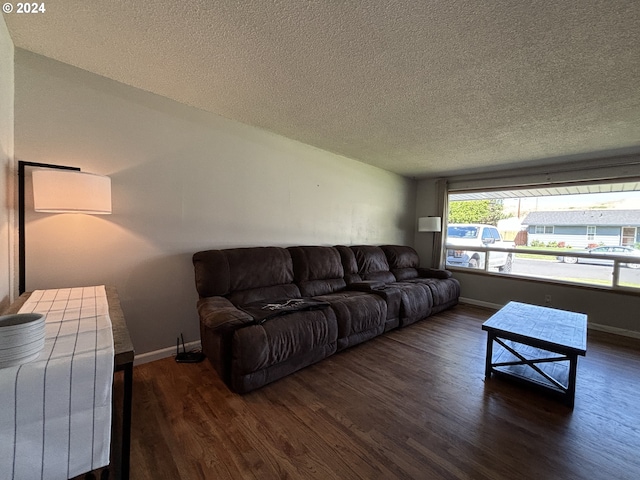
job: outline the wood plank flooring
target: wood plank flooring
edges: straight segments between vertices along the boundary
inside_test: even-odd
[[[135,367],[131,465],[132,480],[185,479],[556,479],[640,479],[640,341],[590,331],[586,357],[579,358],[575,410],[544,394],[498,378],[484,379],[485,334],[479,326],[494,312],[478,307],[461,305],[421,322],[387,334],[336,355],[259,390],[242,396],[229,392],[207,361],[199,364],[176,364],[171,358]]]

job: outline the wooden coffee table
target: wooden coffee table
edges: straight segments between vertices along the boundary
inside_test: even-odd
[[[584,314],[515,302],[510,302],[485,322],[481,327],[488,332],[485,374],[487,379],[491,377],[492,373],[535,385],[560,396],[566,404],[573,408],[574,404],[578,355],[585,356],[587,339],[587,316]],[[498,346],[494,352],[494,341]]]

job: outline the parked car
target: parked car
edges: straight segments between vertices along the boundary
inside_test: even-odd
[[[587,249],[585,253],[601,255],[624,256],[636,257],[634,260],[639,263],[629,262],[620,265],[635,269],[640,268],[640,250],[626,246],[600,246],[591,249]],[[613,259],[594,258],[583,258],[568,256],[558,256],[557,259],[562,262],[570,264],[580,263],[606,265],[613,265]]]
[[[471,268],[484,268],[486,253],[466,249],[465,247],[514,247],[513,243],[503,241],[502,237],[495,226],[481,224],[449,224],[447,230],[447,251],[446,264],[450,266],[457,266]],[[489,268],[497,268],[500,272],[511,273],[514,256],[511,252],[492,251],[489,255]]]

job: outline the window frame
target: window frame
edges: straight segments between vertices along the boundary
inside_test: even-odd
[[[485,261],[480,263],[480,268],[472,268],[461,266],[447,265],[445,252],[449,250],[459,250],[461,247],[448,243],[447,230],[445,226],[441,239],[441,267],[464,273],[497,276],[542,283],[576,286],[582,288],[623,292],[637,295],[640,289],[635,282],[625,285],[620,283],[621,268],[629,262],[629,257],[624,255],[612,255],[613,252],[600,256],[581,252],[574,250],[565,257],[594,258],[599,258],[612,261],[611,265],[612,271],[610,284],[603,285],[586,282],[574,281],[567,279],[551,278],[536,276],[489,270],[489,258],[492,252],[511,253],[515,255],[521,253],[552,257],[561,256],[557,253],[532,247],[520,248],[495,247],[491,244],[484,243],[482,247],[467,246],[463,249],[472,252],[477,252],[484,256]],[[472,194],[499,192],[511,192],[515,190],[528,190],[531,186],[506,186],[502,187],[474,189]],[[549,235],[555,234],[555,225],[544,224],[535,226],[533,233],[530,229],[528,234]],[[613,184],[628,183],[626,178],[607,181],[593,181],[579,182],[587,185],[600,184]],[[443,192],[446,199],[445,206],[451,202],[451,195],[469,192],[462,189],[447,189]],[[593,236],[587,242],[592,243],[596,240],[598,232],[597,225],[588,225],[588,232]],[[446,207],[443,213],[443,225],[448,225],[448,211]],[[562,182],[556,186],[573,185],[575,182]],[[640,184],[640,176],[634,178],[636,183]],[[640,192],[640,187],[632,191]],[[506,196],[504,198],[515,198]]]

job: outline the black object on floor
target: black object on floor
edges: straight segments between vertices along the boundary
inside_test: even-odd
[[[177,351],[176,354],[175,361],[179,363],[197,363],[203,361],[205,357],[204,353],[200,351],[191,351],[187,352],[185,347],[183,335],[181,334],[177,341],[176,347]],[[179,345],[182,339],[182,352],[180,352]]]

